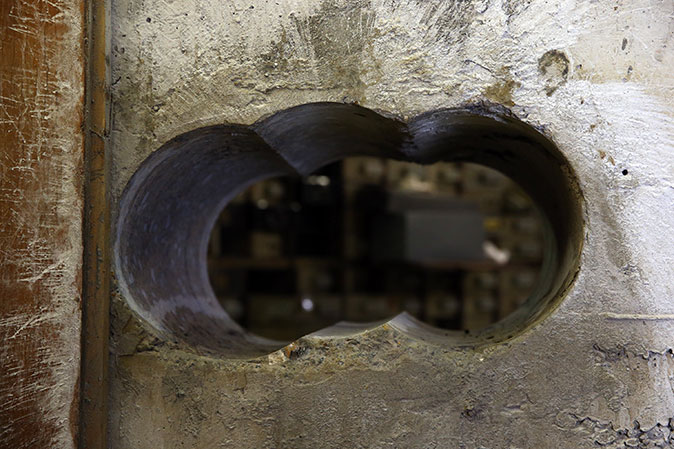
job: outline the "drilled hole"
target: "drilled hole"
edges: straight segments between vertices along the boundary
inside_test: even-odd
[[[355,157],[329,164],[311,175],[278,177],[259,182],[235,197],[220,215],[212,231],[209,246],[209,275],[216,297],[230,317],[251,333],[278,340],[292,340],[343,320],[362,323],[389,319],[404,311],[425,323],[444,329],[482,329],[509,315],[532,294],[543,259],[543,223],[533,202],[510,178],[478,164],[443,162],[425,165],[371,157]]]
[[[116,228],[115,255],[120,289],[131,308],[152,325],[164,336],[229,357],[248,357],[273,351],[286,343],[266,339],[246,331],[227,315],[213,292],[208,278],[207,253],[210,231],[218,216],[228,202],[257,182],[279,176],[308,176],[331,163],[353,156],[366,156],[412,162],[426,166],[440,162],[472,162],[493,168],[508,176],[528,194],[542,212],[544,256],[538,281],[525,303],[504,319],[484,328],[453,332],[426,325],[402,314],[388,323],[410,336],[436,344],[458,347],[494,344],[520,334],[550,313],[563,298],[577,272],[582,236],[580,193],[570,167],[555,145],[537,131],[500,110],[475,108],[436,111],[418,116],[407,124],[355,105],[318,103],[300,106],[280,112],[252,126],[226,125],[197,129],[177,137],[160,148],[143,163],[126,188],[120,206]],[[317,335],[342,335],[359,331],[355,325],[322,329]]]

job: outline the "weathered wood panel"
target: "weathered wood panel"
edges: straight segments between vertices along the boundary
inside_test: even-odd
[[[0,4],[0,448],[67,448],[76,446],[78,421],[81,316],[83,187],[83,120],[84,70],[83,51],[84,12],[82,0],[2,0]]]

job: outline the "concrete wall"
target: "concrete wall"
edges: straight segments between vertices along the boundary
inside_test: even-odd
[[[234,360],[203,353],[163,338],[128,308],[121,292],[113,297],[110,445],[114,448],[195,447],[460,447],[472,448],[587,447],[664,447],[674,424],[674,306],[670,303],[674,292],[674,122],[673,4],[668,1],[441,1],[307,1],[121,0],[112,2],[111,27],[112,102],[111,173],[113,216],[127,182],[146,157],[169,139],[200,126],[227,123],[248,124],[287,107],[317,101],[355,102],[368,108],[390,112],[404,120],[426,111],[485,101],[501,104],[552,139],[574,168],[583,196],[585,231],[579,274],[561,305],[539,325],[506,342],[469,349],[425,343],[388,324],[348,337],[309,337],[279,351],[251,360]]]

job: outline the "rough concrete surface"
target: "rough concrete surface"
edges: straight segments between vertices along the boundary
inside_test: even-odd
[[[126,307],[124,295],[117,293],[113,301],[110,445],[114,448],[173,447],[430,447],[503,448],[667,447],[674,420],[674,282],[674,105],[673,3],[669,1],[438,1],[308,1],[120,0],[112,3],[112,204],[118,204],[123,188],[144,159],[171,138],[201,126],[229,123],[249,124],[291,106],[318,101],[355,102],[370,109],[390,112],[404,120],[426,111],[485,101],[501,104],[551,138],[573,166],[584,196],[585,232],[580,272],[562,304],[540,324],[512,340],[472,350],[418,341],[389,324],[346,337],[306,337],[279,351],[251,360],[229,360],[166,341]]]

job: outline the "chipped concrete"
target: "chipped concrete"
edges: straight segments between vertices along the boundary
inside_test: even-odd
[[[288,107],[316,101],[356,102],[371,109],[392,112],[405,120],[425,111],[488,100],[508,105],[515,115],[549,135],[575,169],[585,200],[585,237],[580,271],[574,285],[559,308],[542,323],[513,340],[477,350],[461,350],[420,342],[387,325],[342,338],[306,337],[287,348],[253,360],[237,361],[210,356],[159,338],[127,308],[119,292],[113,300],[113,345],[110,442],[112,448],[179,447],[477,447],[503,448],[564,447],[666,447],[674,411],[672,362],[674,251],[674,176],[673,39],[672,2],[637,0],[628,2],[532,1],[306,1],[122,0],[112,3],[112,198],[116,205],[127,182],[146,157],[171,138],[198,127],[228,122],[248,124]]]
[[[550,96],[561,86],[567,81],[569,72],[569,61],[567,56],[562,52],[558,50],[548,50],[539,60],[538,66],[540,75],[542,75],[544,82],[546,95]]]

